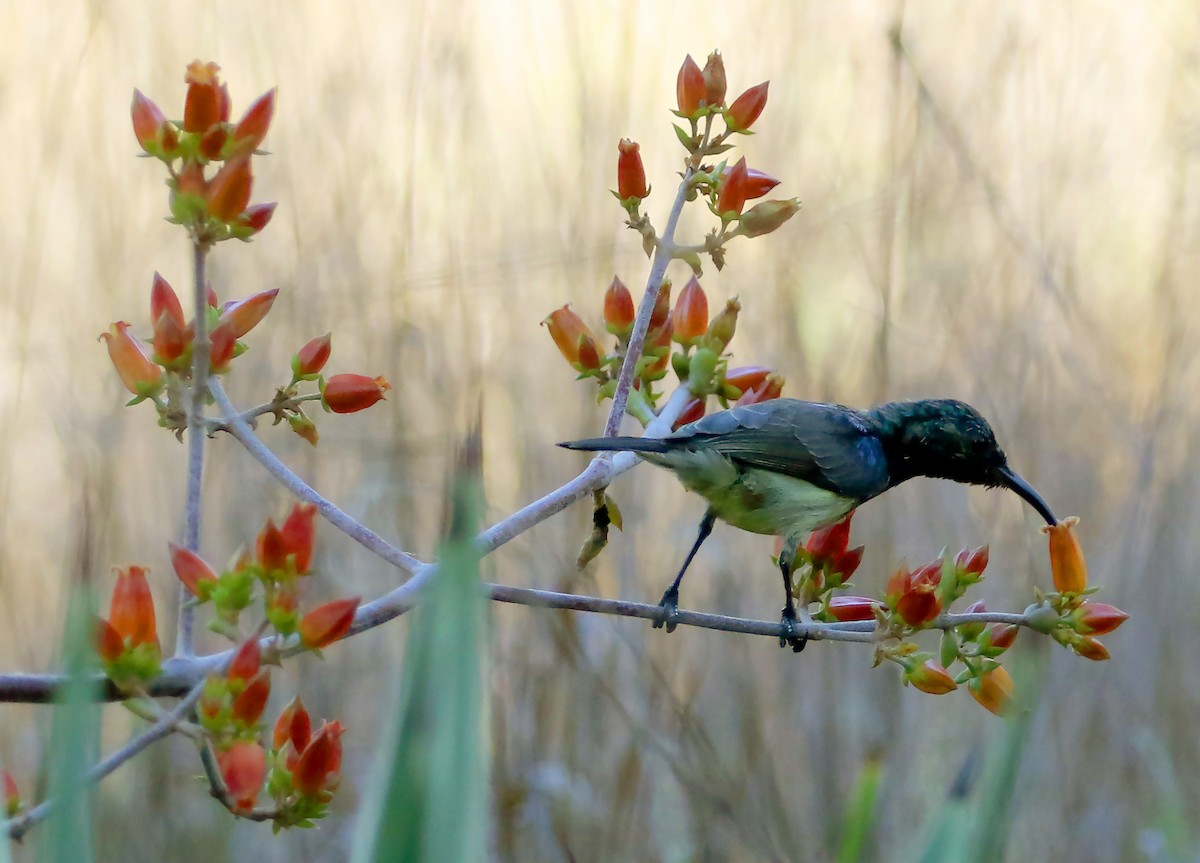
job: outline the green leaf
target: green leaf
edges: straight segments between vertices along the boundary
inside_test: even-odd
[[[838,855],[838,863],[853,863],[862,859],[863,850],[872,831],[874,810],[878,795],[879,784],[882,772],[881,764],[877,758],[869,757],[864,763],[854,788],[846,815],[841,844]]]
[[[424,593],[410,626],[392,726],[381,748],[380,766],[358,827],[353,857],[355,863],[469,861],[486,859],[488,766],[486,759],[487,724],[483,655],[486,599],[479,578],[479,550],[473,539],[481,510],[479,485],[475,477],[460,477],[455,483],[450,535],[441,549],[439,568]]]

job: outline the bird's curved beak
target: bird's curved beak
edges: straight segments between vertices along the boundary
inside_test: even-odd
[[[1058,521],[1053,514],[1044,500],[1033,487],[1006,465],[997,469],[996,473],[1000,484],[1012,490],[1032,506],[1046,521],[1051,526],[1057,525]]]

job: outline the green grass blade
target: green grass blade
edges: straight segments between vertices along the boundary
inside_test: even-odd
[[[854,863],[862,859],[863,850],[872,830],[874,809],[877,801],[882,768],[879,758],[869,757],[864,763],[856,783],[846,815],[842,840],[838,856],[838,863]]]

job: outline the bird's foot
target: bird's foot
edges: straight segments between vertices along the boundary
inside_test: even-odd
[[[653,628],[665,628],[668,633],[673,632],[677,626],[678,612],[678,589],[672,585],[664,594],[658,606],[664,610],[663,616],[653,622]]]
[[[794,652],[799,653],[805,648],[808,638],[800,634],[795,608],[789,607],[784,608],[782,613],[781,622],[783,629],[779,638],[781,648],[791,647]]]

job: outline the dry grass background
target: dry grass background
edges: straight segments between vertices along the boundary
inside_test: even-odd
[[[242,405],[264,400],[305,338],[333,329],[333,370],[384,373],[397,385],[390,401],[357,418],[324,417],[319,452],[279,429],[263,435],[322,491],[408,550],[433,553],[447,463],[457,434],[483,399],[489,518],[498,518],[563,481],[584,463],[551,443],[597,431],[604,415],[559,359],[537,321],[563,301],[598,319],[602,290],[614,272],[639,285],[647,268],[610,195],[619,136],[640,140],[656,191],[648,208],[661,223],[680,154],[668,125],[679,61],[721,47],[734,91],[771,78],[771,104],[744,152],[806,207],[780,234],[733,248],[727,271],[703,279],[714,303],[738,293],[744,304],[735,357],[785,371],[790,395],[855,404],[926,395],[965,397],[993,419],[1015,465],[1062,514],[1079,514],[1095,582],[1135,619],[1109,640],[1115,658],[1097,666],[1024,635],[1017,680],[1034,699],[1009,810],[993,813],[1008,835],[1003,860],[1184,860],[1200,854],[1200,739],[1196,560],[1197,277],[1200,14],[1190,2],[517,3],[40,3],[4,0],[0,65],[0,262],[0,512],[0,654],[4,670],[53,667],[63,584],[77,572],[102,580],[111,563],[152,564],[163,610],[173,598],[165,547],[180,528],[184,450],[124,399],[95,335],[121,317],[145,329],[151,272],[187,287],[184,237],[161,220],[167,198],[156,165],[136,158],[126,107],[134,85],[178,115],[187,61],[216,58],[233,93],[235,114],[277,82],[280,103],[254,198],[281,202],[274,224],[253,246],[223,245],[213,257],[213,279],[222,298],[280,286],[281,298],[228,385]],[[883,770],[867,859],[909,860],[959,772],[1005,733],[964,694],[935,699],[904,689],[859,646],[816,644],[798,659],[765,640],[686,630],[667,638],[640,622],[496,607],[491,642],[497,860],[834,860],[850,793],[868,761]],[[272,838],[262,825],[232,824],[200,790],[187,742],[166,743],[104,784],[99,809],[99,860],[342,860],[402,646],[404,619],[279,674],[279,703],[298,685],[316,715],[339,715],[349,727],[346,790],[322,829]],[[862,509],[855,526],[868,551],[859,584],[877,590],[895,559],[926,560],[943,547],[992,542],[992,571],[980,593],[992,608],[1022,608],[1048,576],[1035,518],[1010,495],[920,480]],[[702,506],[665,475],[644,467],[614,486],[627,526],[586,575],[571,563],[588,524],[581,505],[488,558],[489,579],[655,600],[689,542]],[[720,527],[700,558],[684,600],[688,606],[773,619],[778,601],[768,541]],[[217,440],[209,464],[203,546],[213,558],[230,554],[287,501],[231,440]],[[317,590],[327,596],[386,591],[395,576],[331,529],[321,530]],[[46,729],[44,709],[0,706],[0,754],[28,785]],[[108,709],[106,746],[131,733],[118,708]]]

